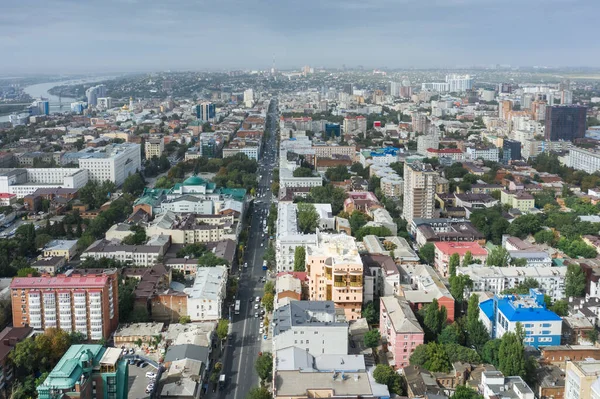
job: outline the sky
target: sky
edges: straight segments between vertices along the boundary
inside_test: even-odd
[[[210,0],[9,0],[2,4],[0,15],[0,73],[83,73],[175,70],[270,69],[274,56],[277,69],[299,68],[304,65],[332,67],[353,66],[400,68],[422,68],[502,65],[525,66],[600,66],[596,29],[600,6],[600,0]]]

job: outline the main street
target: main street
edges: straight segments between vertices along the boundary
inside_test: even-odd
[[[232,332],[231,337],[227,340],[224,354],[223,369],[226,376],[226,385],[217,394],[218,399],[244,399],[250,389],[258,384],[258,376],[254,368],[254,364],[261,349],[261,342],[263,338],[259,332],[259,324],[263,317],[255,317],[255,300],[250,302],[251,298],[262,297],[264,284],[260,280],[265,277],[267,272],[262,270],[263,256],[269,241],[264,233],[263,223],[269,210],[272,201],[271,182],[273,171],[277,164],[278,151],[276,145],[276,138],[278,122],[278,116],[276,107],[270,107],[270,112],[267,116],[270,120],[270,135],[265,145],[257,174],[262,175],[253,207],[248,243],[246,248],[244,261],[248,263],[248,267],[240,266],[240,275],[237,298],[241,302],[240,315],[233,315]]]

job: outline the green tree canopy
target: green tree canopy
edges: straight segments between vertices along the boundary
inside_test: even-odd
[[[510,265],[511,258],[509,253],[504,247],[498,246],[489,252],[488,256],[486,260],[486,266],[494,266],[505,267]]]
[[[319,215],[318,214],[315,207],[311,204],[301,203],[298,205],[297,218],[297,222],[299,230],[304,234],[313,233],[318,226]]]
[[[400,395],[402,394],[401,382],[400,375],[391,366],[382,364],[378,364],[373,372],[373,377],[377,383],[383,384],[387,386],[390,393]]]
[[[299,246],[295,248],[294,259],[294,271],[301,272],[305,271],[306,257],[306,251],[304,247],[303,246]]]
[[[255,364],[255,368],[259,377],[263,381],[267,382],[272,380],[273,368],[273,358],[271,352],[263,352],[256,360]]]
[[[460,256],[458,253],[454,253],[450,256],[448,265],[449,269],[449,275],[452,276],[456,276],[456,270],[457,268],[460,264]]]
[[[378,330],[371,330],[364,334],[364,345],[369,348],[375,348],[379,345],[380,339],[380,334]]]
[[[567,270],[565,278],[565,297],[580,297],[585,294],[586,280],[585,274],[579,265],[572,263],[574,264],[569,264]]]
[[[465,267],[471,265],[473,262],[473,257],[471,251],[467,251],[464,256],[463,259],[462,266]]]
[[[273,399],[272,395],[267,388],[261,387],[255,387],[250,390],[246,396],[246,399]]]
[[[347,167],[343,165],[328,168],[326,172],[325,171],[325,176],[328,180],[333,181],[339,182],[344,181],[350,178],[350,174]]]
[[[313,172],[312,169],[305,167],[299,167],[293,171],[293,176],[296,177],[309,177],[313,176]]]
[[[526,367],[525,354],[523,342],[525,335],[522,326],[518,322],[516,332],[507,332],[502,336],[500,346],[498,352],[498,369],[505,375],[526,377]]]
[[[434,261],[435,257],[435,247],[433,243],[426,243],[426,244],[422,246],[419,250],[419,256],[423,262],[424,262],[431,265]]]

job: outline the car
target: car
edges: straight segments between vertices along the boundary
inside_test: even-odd
[[[146,386],[145,392],[146,394],[150,394],[152,390],[151,388],[147,387]]]
[[[151,371],[148,372],[145,374],[146,378],[155,378],[156,376],[157,375],[153,372],[149,372]]]
[[[134,365],[136,362],[136,360],[134,359],[129,359],[128,362],[129,365]]]
[[[259,307],[259,303],[256,303],[254,307],[256,309],[260,308]]]
[[[138,360],[136,363],[137,366],[140,367],[141,367],[144,362],[144,360]]]
[[[259,246],[264,247],[264,242],[261,242],[261,245]]]
[[[259,329],[259,333],[262,334],[264,333],[264,328],[262,327],[260,328]]]
[[[264,327],[264,323],[262,320],[259,324],[259,327],[262,328]]]
[[[135,349],[134,348],[130,348],[128,352],[130,354],[134,354],[135,353]]]
[[[246,261],[244,264],[244,268],[247,268],[248,267],[248,263]]]
[[[255,312],[255,318],[258,318],[259,316],[259,312]]]
[[[256,299],[257,302],[260,302],[261,298],[260,296],[257,296]]]
[[[147,367],[148,365],[148,363],[147,362],[143,362],[140,367],[143,368]]]

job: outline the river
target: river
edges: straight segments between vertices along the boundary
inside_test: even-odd
[[[23,90],[34,99],[37,99],[41,97],[45,98],[49,100],[50,113],[55,113],[70,111],[70,103],[79,100],[74,98],[62,97],[59,102],[59,97],[48,93],[50,89],[57,86],[82,84],[87,83],[91,83],[113,79],[117,76],[103,76],[101,77],[85,78],[62,81],[41,83],[25,87]],[[5,122],[9,121],[9,115],[0,116],[0,122]]]

